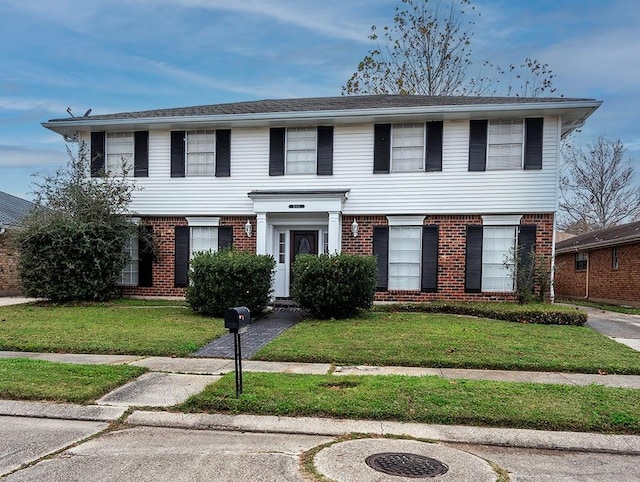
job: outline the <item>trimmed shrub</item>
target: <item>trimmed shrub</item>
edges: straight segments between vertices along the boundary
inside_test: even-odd
[[[341,254],[331,255],[297,255],[292,268],[293,276],[293,299],[312,316],[325,319],[330,318],[345,318],[355,314],[360,309],[367,309],[372,306],[377,278],[376,258],[372,256],[361,256]]]
[[[271,281],[275,268],[275,261],[273,257],[268,255],[256,255],[234,250],[224,250],[213,253],[209,252],[200,252],[195,254],[191,261],[191,268],[189,274],[189,285],[186,291],[186,301],[194,311],[213,316],[222,317],[226,309],[236,306],[246,306],[251,312],[252,318],[260,316],[264,311],[270,299],[271,287]]]
[[[489,318],[513,322],[552,325],[567,325],[582,326],[588,321],[586,313],[576,310],[558,308],[553,305],[524,305],[520,304],[492,302],[484,303],[458,303],[434,302],[432,303],[399,303],[376,305],[373,311],[386,312],[419,312],[456,314]]]
[[[20,249],[19,254],[21,281],[24,294],[28,296],[48,299],[55,302],[67,302],[72,300],[99,301],[107,300],[117,295],[119,291],[118,283],[123,268],[128,260],[128,254],[124,252],[122,247],[129,238],[131,227],[124,217],[115,216],[110,221],[98,220],[91,222],[81,222],[73,218],[60,216],[50,216],[41,220],[41,224],[31,223],[20,233]]]

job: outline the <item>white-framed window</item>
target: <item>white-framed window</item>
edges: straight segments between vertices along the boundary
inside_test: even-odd
[[[215,131],[187,131],[185,143],[185,174],[188,176],[211,176],[215,174]]]
[[[137,233],[133,233],[125,243],[123,247],[124,252],[128,254],[129,260],[121,272],[121,277],[118,284],[122,286],[137,286],[139,282],[139,239]]]
[[[487,161],[486,170],[514,170],[522,168],[523,160],[524,130],[524,119],[515,119],[513,120],[490,120],[488,124],[488,134]]]
[[[317,128],[313,127],[306,127],[304,128],[287,128],[286,135],[286,152],[285,165],[287,174],[316,174],[317,150]]]
[[[413,123],[411,124],[396,124],[392,126],[391,155],[391,172],[401,172],[424,171],[425,145],[425,123]]]
[[[619,256],[618,247],[613,247],[612,250],[612,269],[614,270],[618,270],[619,268]]]
[[[194,253],[204,251],[216,252],[218,249],[218,228],[209,226],[196,226],[190,228],[190,257],[192,257]]]
[[[388,278],[388,290],[419,290],[421,278],[422,238],[422,226],[389,226],[389,255]]]
[[[575,270],[578,271],[582,271],[587,269],[588,263],[588,256],[586,251],[581,251],[583,252],[577,252],[575,255]]]
[[[482,291],[495,292],[510,292],[514,291],[514,284],[512,260],[514,256],[516,247],[517,226],[484,226],[483,231],[482,258]]]
[[[118,174],[122,172],[123,166],[128,174],[131,174],[134,166],[134,132],[110,132],[106,134],[106,156],[105,171]]]

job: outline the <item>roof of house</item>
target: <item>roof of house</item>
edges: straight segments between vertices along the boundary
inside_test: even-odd
[[[0,224],[7,226],[16,226],[20,225],[23,218],[27,215],[29,211],[35,207],[35,204],[31,202],[4,192],[0,191]]]
[[[640,221],[617,226],[615,226],[603,229],[582,234],[563,241],[556,244],[556,253],[560,254],[565,253],[619,245],[636,242],[640,242]]]
[[[151,118],[160,117],[215,115],[262,114],[270,113],[321,111],[420,107],[431,106],[435,107],[456,106],[522,104],[543,103],[564,103],[580,101],[593,101],[593,99],[552,97],[548,98],[459,96],[390,95],[356,95],[348,96],[282,99],[270,99],[253,101],[218,104],[128,112],[82,117],[52,119],[48,122],[94,120]]]
[[[394,95],[360,95],[348,96],[283,99],[274,99],[117,113],[52,119],[42,125],[64,136],[74,136],[79,132],[115,129],[138,130],[162,129],[183,130],[194,126],[201,129],[229,128],[235,126],[278,126],[308,123],[310,119],[331,124],[337,122],[413,122],[426,117],[433,120],[499,117],[506,115],[521,117],[538,117],[560,113],[562,117],[562,137],[583,125],[584,121],[600,106],[601,102],[593,99],[553,97],[549,98],[453,96]]]

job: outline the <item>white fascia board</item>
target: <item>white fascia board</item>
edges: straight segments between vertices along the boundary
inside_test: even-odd
[[[176,116],[119,119],[52,121],[41,123],[45,127],[58,133],[67,133],[71,130],[86,131],[96,127],[104,128],[113,127],[125,128],[130,126],[143,124],[150,127],[161,127],[169,125],[196,126],[203,124],[218,124],[229,126],[271,125],[280,122],[293,121],[311,123],[315,123],[323,119],[338,119],[346,121],[369,121],[373,119],[381,120],[387,117],[407,117],[419,115],[443,118],[473,118],[489,113],[497,114],[536,111],[552,114],[571,109],[588,109],[581,118],[582,122],[601,105],[602,101],[569,101],[567,102],[544,102],[501,104],[486,104],[443,106],[430,106],[364,109],[311,111],[210,115]]]

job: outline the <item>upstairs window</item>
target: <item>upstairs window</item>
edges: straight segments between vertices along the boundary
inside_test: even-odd
[[[286,156],[285,161],[287,174],[316,174],[317,151],[317,129],[315,128],[288,128],[286,132]]]
[[[188,131],[186,134],[186,176],[213,176],[215,173],[215,131]]]
[[[488,137],[487,170],[498,170],[521,169],[522,167],[524,136],[524,121],[522,120],[490,120],[488,127]]]
[[[413,124],[397,124],[392,126],[392,137],[391,172],[400,172],[423,171],[424,167],[425,139],[425,123],[415,123]]]
[[[107,172],[120,173],[124,167],[125,171],[131,175],[134,165],[134,132],[114,132],[106,134],[106,162],[105,169]]]

